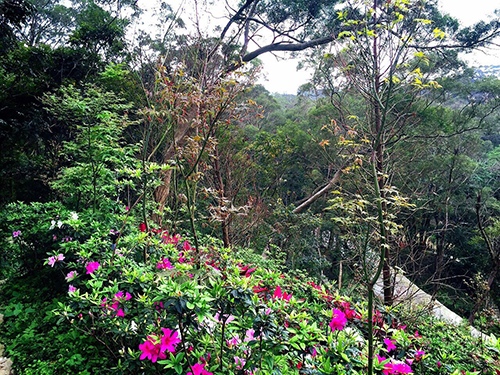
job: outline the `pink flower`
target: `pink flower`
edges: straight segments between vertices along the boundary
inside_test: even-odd
[[[157,263],[157,269],[172,269],[175,267],[173,266],[172,266],[169,260],[165,258],[160,261],[162,262]]]
[[[395,346],[396,341],[395,340],[391,340],[385,337],[384,342],[387,346],[387,351],[389,352],[396,349],[396,344]]]
[[[384,368],[383,371],[384,375],[392,374],[394,373],[393,364],[391,362],[384,364]]]
[[[161,339],[161,351],[163,352],[166,350],[173,353],[175,352],[175,346],[182,341],[178,338],[178,333],[176,330],[175,332],[169,329],[166,329],[162,328],[161,330],[163,331],[164,335]]]
[[[232,321],[235,320],[234,316],[225,314],[221,316],[220,317],[219,313],[216,313],[214,317],[214,319],[218,322],[228,324]]]
[[[87,274],[91,274],[95,271],[100,267],[100,264],[97,262],[90,262],[86,267],[87,272],[85,273]]]
[[[236,356],[234,358],[236,366],[236,369],[241,370],[245,366],[246,362],[246,360]]]
[[[124,209],[127,211],[129,211],[129,207],[128,206]]]
[[[344,313],[341,311],[337,309],[333,309],[333,315],[332,320],[329,324],[329,325],[332,330],[332,331],[339,330],[343,330],[347,322],[347,320]]]
[[[127,292],[125,295],[125,297],[123,297],[123,293],[122,291],[118,291],[120,292],[116,293],[113,299],[113,301],[126,301],[131,299],[131,295]]]
[[[380,364],[385,361],[386,361],[386,358],[378,355],[378,353],[376,356],[379,364]]]
[[[21,233],[21,232],[19,229],[18,231],[14,231],[12,234],[13,238],[14,238],[18,237]]]
[[[187,375],[213,375],[213,373],[211,373],[204,369],[204,366],[206,365],[197,363],[196,364],[191,367],[191,368],[193,372],[188,372]]]
[[[157,335],[150,335],[144,343],[139,345],[139,349],[143,352],[142,353],[139,360],[143,360],[146,358],[150,359],[153,363],[160,359],[166,359],[166,355],[161,351],[161,345],[156,336]]]
[[[383,372],[385,375],[392,374],[408,374],[412,373],[411,367],[408,365],[404,363],[396,362],[398,363],[394,363],[390,362],[392,363],[385,363]]]
[[[277,286],[273,295],[273,298],[280,299],[282,299],[288,302],[291,299],[292,295],[293,294],[288,295],[285,291],[282,295],[282,291],[280,286]]]
[[[63,254],[58,254],[57,256],[53,256],[48,258],[48,265],[51,265],[49,266],[54,267],[54,264],[57,262],[64,260],[65,258]]]
[[[395,374],[407,374],[412,373],[411,367],[408,365],[404,363],[394,363],[392,366],[392,373]]]
[[[53,267],[56,261],[56,259],[53,255],[52,257],[49,257],[48,260],[48,265],[51,265],[49,266]]]
[[[227,341],[228,346],[231,347],[237,347],[241,342],[240,338],[239,337],[236,333],[235,335],[232,339]]]
[[[246,332],[246,336],[244,340],[246,342],[256,340],[255,336],[254,338],[255,330],[253,329],[248,329]]]
[[[66,279],[64,280],[71,281],[78,275],[77,271],[70,271],[65,278]]]
[[[123,310],[122,309],[118,309],[117,313],[116,314],[117,317],[124,317],[125,315]]]
[[[415,353],[415,359],[419,360],[423,358],[424,355],[425,357],[425,351],[417,350]]]
[[[77,288],[72,285],[69,285],[69,288],[68,293],[72,293],[76,292]]]
[[[441,368],[442,364],[441,365],[440,361],[437,361],[437,365],[438,369]]]

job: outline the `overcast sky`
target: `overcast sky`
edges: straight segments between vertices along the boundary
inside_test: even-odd
[[[289,54],[281,54],[288,59],[278,61],[272,54],[264,54],[259,57],[263,63],[263,77],[257,82],[262,84],[271,92],[296,94],[298,87],[307,82],[310,73],[303,70],[297,71],[298,60],[289,59]],[[481,20],[488,21],[493,15],[495,9],[500,9],[500,0],[438,0],[442,11],[458,19],[462,26],[468,26]],[[209,15],[203,14],[199,15],[202,33],[209,34],[217,24],[223,25],[227,22],[224,0],[212,0],[216,5]],[[464,57],[472,66],[487,65],[500,65],[500,49],[481,52],[468,55]],[[167,0],[175,12],[182,4],[184,9],[181,16],[189,23],[194,23],[194,14],[191,8],[194,0]],[[155,5],[157,0],[139,0],[140,6],[149,9]]]
[[[267,54],[260,57],[263,62],[264,68],[264,76],[260,79],[259,83],[263,84],[270,92],[296,94],[299,86],[307,82],[310,73],[302,70],[296,71],[298,60],[282,60],[278,62],[272,55]],[[442,11],[451,15],[459,20],[462,26],[468,26],[482,20],[487,21],[493,16],[495,9],[500,9],[500,0],[438,0]],[[500,65],[500,49],[485,52],[479,52],[472,55],[465,56],[465,58],[472,66],[487,65]]]

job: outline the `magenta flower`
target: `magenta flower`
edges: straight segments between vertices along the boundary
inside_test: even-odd
[[[125,298],[122,291],[118,291],[120,292],[116,293],[113,299],[113,301],[120,301],[118,300],[126,301],[131,299],[131,295],[127,292],[125,294]]]
[[[143,352],[142,353],[139,360],[143,360],[146,358],[150,359],[154,364],[158,359],[166,359],[166,355],[161,351],[161,344],[157,339],[156,335],[150,335],[144,343],[139,345],[139,349]]]
[[[77,271],[70,271],[65,278],[66,279],[64,280],[71,281],[78,275]]]
[[[172,353],[176,352],[175,351],[175,346],[182,341],[178,338],[178,333],[176,330],[175,332],[169,329],[166,329],[162,328],[161,330],[163,331],[164,335],[161,339],[161,350],[163,353],[166,349],[167,350]]]
[[[412,373],[411,367],[408,365],[404,363],[394,363],[392,366],[392,373],[395,374],[408,374]]]
[[[97,262],[90,262],[86,267],[87,272],[85,273],[88,274],[93,274],[93,272],[97,270],[100,266],[101,265]]]
[[[68,293],[72,293],[76,292],[77,288],[72,285],[69,285],[69,288]]]
[[[14,231],[12,234],[13,238],[14,238],[18,237],[21,233],[21,232],[19,229],[18,231]]]
[[[396,349],[396,344],[395,346],[396,341],[395,340],[391,340],[385,337],[384,342],[387,346],[387,351],[389,352]]]
[[[404,363],[399,362],[393,363],[395,362],[389,362],[384,365],[384,369],[383,372],[385,375],[392,374],[408,374],[412,373],[411,367],[408,365]]]
[[[339,330],[343,330],[347,322],[347,320],[345,314],[341,311],[337,309],[333,309],[333,315],[332,320],[329,324],[329,325],[332,330],[332,331]]]
[[[117,317],[124,317],[125,315],[123,310],[122,309],[118,309],[117,313],[116,314]]]
[[[213,375],[213,373],[211,373],[204,369],[204,364],[197,363],[191,367],[192,371],[193,372],[188,372],[187,375]]]
[[[293,294],[287,295],[287,294],[285,291],[283,294],[280,286],[277,286],[273,295],[273,298],[280,299],[282,299],[288,302],[291,299],[292,295]]]
[[[171,265],[170,261],[166,258],[163,258],[161,262],[157,263],[157,269],[171,269],[175,268],[175,267]]]
[[[417,350],[415,353],[415,358],[418,360],[422,359],[425,355],[425,351]]]

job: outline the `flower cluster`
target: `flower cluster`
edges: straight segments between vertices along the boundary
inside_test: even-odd
[[[204,368],[205,364],[196,363],[195,365],[191,366],[192,372],[191,371],[186,374],[188,375],[213,375],[213,373],[209,372],[205,369]]]
[[[273,295],[273,299],[281,299],[287,302],[289,302],[292,296],[292,294],[287,295],[286,290],[283,294],[280,286],[277,286]]]
[[[97,262],[89,262],[87,266],[86,265],[86,270],[87,270],[86,274],[91,274],[95,271],[100,267],[100,264]]]
[[[124,294],[122,291],[118,291],[113,298],[112,303],[111,305],[107,304],[107,298],[105,297],[102,302],[101,307],[102,307],[109,310],[115,311],[117,317],[123,317],[125,316],[124,312],[122,308],[118,308],[120,307],[120,303],[122,303],[131,299],[131,295],[128,292]]]
[[[161,328],[163,335],[159,335],[153,334],[148,336],[145,342],[139,345],[139,349],[143,352],[142,353],[139,360],[149,359],[153,362],[155,362],[159,359],[167,359],[165,352],[167,351],[173,353],[175,352],[175,348],[181,341],[178,337],[178,333],[176,330],[175,332],[169,329]],[[198,374],[202,374],[200,371]]]
[[[396,361],[388,361],[387,358],[378,355],[375,357],[377,357],[379,364],[383,364],[384,362],[384,367],[383,371],[384,375],[395,374],[408,374],[412,373],[412,370],[410,366],[402,362]]]
[[[156,269],[171,269],[175,268],[175,267],[171,265],[170,261],[166,258],[164,258],[159,262],[158,261]]]

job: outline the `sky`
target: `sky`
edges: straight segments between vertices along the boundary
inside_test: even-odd
[[[299,86],[306,83],[311,73],[303,70],[296,71],[298,60],[294,59],[283,60],[279,61],[273,56],[268,54],[260,57],[264,65],[263,76],[258,82],[262,84],[272,93],[279,93],[296,94]],[[488,21],[491,17],[495,9],[500,9],[500,0],[437,0],[442,11],[458,19],[462,26],[469,26],[481,20]],[[472,66],[489,65],[500,65],[500,49],[490,51],[478,52],[464,57]]]
[[[281,93],[296,94],[299,87],[308,81],[311,72],[304,70],[296,70],[299,59],[291,59],[289,54],[282,53],[275,56],[268,54],[264,54],[259,57],[263,64],[262,77],[257,81],[273,93]],[[441,11],[458,19],[462,26],[469,26],[481,20],[488,21],[493,15],[494,9],[500,9],[500,0],[438,0]],[[209,34],[217,24],[224,25],[228,20],[224,17],[225,13],[224,0],[211,0],[216,4],[211,14],[199,14],[200,22],[203,28],[202,33]],[[484,51],[462,56],[471,66],[490,65],[500,65],[500,47],[495,50]],[[181,5],[184,9],[182,17],[188,17],[187,23],[194,21],[195,15],[191,12],[192,0],[168,0],[174,11]],[[148,8],[156,0],[139,0],[140,6]],[[197,0],[202,2],[205,0]]]

